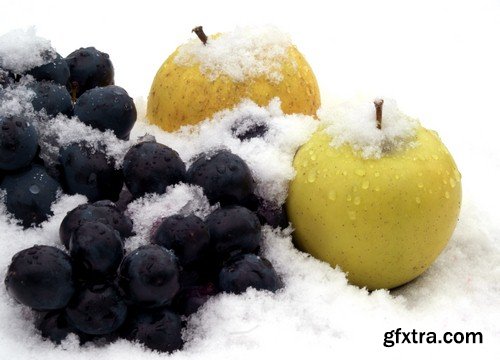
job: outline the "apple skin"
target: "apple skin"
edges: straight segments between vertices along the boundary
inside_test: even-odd
[[[390,289],[406,283],[419,276],[431,265],[447,244],[457,223],[461,204],[461,176],[451,155],[435,132],[419,127],[416,134],[416,146],[386,154],[379,159],[363,159],[348,144],[337,148],[330,147],[331,137],[321,130],[314,134],[308,143],[301,147],[295,156],[294,163],[297,175],[290,185],[286,206],[289,218],[294,228],[294,240],[298,248],[346,272],[350,283],[373,290],[383,288]]]
[[[267,106],[272,99],[276,97],[280,98],[282,111],[287,114],[299,113],[307,115],[315,115],[320,105],[320,92],[314,73],[304,57],[294,45],[288,48],[288,55],[281,65],[281,71],[283,78],[279,83],[275,83],[263,76],[238,82],[223,74],[213,81],[201,72],[199,64],[188,66],[177,65],[175,61],[179,49],[169,56],[158,71],[151,86],[147,104],[147,120],[166,131],[175,131],[185,125],[194,125],[210,117],[218,111],[232,108],[247,98],[261,106]]]

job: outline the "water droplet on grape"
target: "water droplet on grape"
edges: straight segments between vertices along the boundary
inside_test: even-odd
[[[39,186],[35,185],[31,185],[29,188],[29,191],[33,194],[35,195],[39,193],[40,191],[40,190]]]

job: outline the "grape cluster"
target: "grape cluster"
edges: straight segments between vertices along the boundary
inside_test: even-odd
[[[188,316],[195,312],[211,297],[222,291],[238,294],[250,287],[260,290],[277,291],[281,286],[281,282],[270,262],[258,255],[262,243],[261,225],[267,221],[245,206],[254,196],[254,182],[249,169],[241,158],[225,150],[199,157],[188,170],[176,152],[162,144],[151,141],[137,144],[128,151],[123,171],[126,185],[131,189],[131,199],[153,192],[163,193],[168,185],[183,181],[202,186],[211,203],[222,205],[203,219],[193,214],[187,215],[177,214],[158,220],[149,237],[149,243],[127,253],[124,249],[124,241],[132,235],[132,220],[109,199],[81,205],[67,213],[60,226],[60,240],[66,251],[50,246],[35,246],[21,251],[14,256],[8,270],[5,281],[8,292],[20,303],[30,307],[37,312],[36,327],[44,337],[58,344],[70,333],[78,335],[81,341],[111,341],[120,337],[140,342],[152,349],[160,351],[172,351],[182,347],[182,316]]]
[[[222,292],[239,294],[250,288],[275,292],[283,285],[270,262],[259,255],[262,243],[261,226],[286,227],[288,223],[283,209],[256,196],[256,186],[250,169],[243,159],[227,150],[199,154],[188,168],[176,151],[152,139],[142,141],[129,148],[120,167],[106,155],[105,143],[100,149],[82,140],[60,148],[57,170],[50,168],[39,158],[38,133],[31,120],[20,115],[0,118],[0,169],[7,210],[26,228],[39,224],[51,215],[51,205],[61,190],[69,194],[84,194],[90,201],[68,212],[60,225],[59,234],[62,247],[37,245],[14,254],[4,280],[8,293],[20,303],[32,309],[36,313],[35,325],[41,335],[58,344],[70,334],[76,334],[82,343],[93,342],[107,343],[120,338],[137,341],[154,350],[168,352],[180,349],[183,344],[181,333],[186,317],[197,311],[210,297]],[[114,70],[108,55],[93,48],[78,49],[65,59],[58,55],[46,64],[11,78],[9,71],[0,71],[1,86],[14,86],[20,75],[32,75],[36,80],[29,85],[35,94],[31,101],[35,110],[43,112],[49,117],[60,114],[76,115],[80,121],[102,131],[112,130],[119,139],[128,139],[136,118],[134,102],[122,88],[113,85]],[[193,214],[177,214],[157,220],[151,232],[147,244],[127,252],[125,244],[127,238],[133,235],[133,224],[126,211],[130,202],[149,193],[164,194],[167,186],[184,183],[200,186],[209,201],[217,209],[203,219]],[[255,129],[234,130],[234,136],[242,140],[261,135],[267,130],[265,124]]]
[[[92,202],[106,199],[117,200],[122,189],[124,179],[122,171],[116,168],[114,160],[106,156],[105,148],[96,149],[82,140],[60,148],[57,165],[46,163],[40,156],[41,133],[39,123],[55,117],[61,114],[67,116],[76,115],[81,122],[101,131],[111,131],[120,139],[128,139],[131,130],[135,123],[137,115],[133,100],[124,89],[114,85],[114,69],[108,55],[92,47],[76,50],[65,58],[54,51],[55,57],[46,51],[40,56],[48,61],[19,75],[10,69],[0,69],[0,105],[7,96],[5,90],[25,86],[34,94],[28,100],[16,99],[29,102],[36,114],[20,111],[14,115],[8,112],[0,112],[0,188],[6,192],[5,199],[7,210],[26,227],[39,224],[44,221],[52,214],[50,208],[60,190],[70,194],[83,194]]]

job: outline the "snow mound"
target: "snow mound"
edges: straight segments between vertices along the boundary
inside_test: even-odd
[[[376,114],[376,108],[372,99],[358,97],[352,100],[343,102],[331,108],[321,108],[318,112],[318,116],[325,126],[325,130],[332,138],[331,146],[338,147],[348,144],[356,151],[360,151],[362,158],[379,158],[390,152],[403,150],[408,147],[416,146],[414,140],[419,121],[406,115],[399,110],[395,100],[384,98],[381,129],[377,129]]]
[[[55,58],[56,54],[49,40],[40,37],[36,35],[35,27],[31,27],[25,30],[21,29],[13,30],[1,36],[0,37],[0,67],[18,74],[20,74],[33,68],[49,62]]]
[[[290,36],[271,26],[263,26],[261,27],[239,27],[230,32],[220,34],[209,38],[205,46],[199,39],[194,39],[179,47],[174,62],[182,66],[191,66],[199,64],[201,72],[213,81],[224,74],[236,82],[242,82],[248,79],[264,76],[271,81],[278,83],[282,80],[281,65],[286,58],[288,49],[292,44]]]

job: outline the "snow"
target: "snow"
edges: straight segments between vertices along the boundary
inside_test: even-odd
[[[200,71],[213,81],[224,74],[234,81],[241,82],[246,80],[263,76],[276,83],[282,81],[281,65],[283,61],[287,59],[287,51],[292,44],[289,36],[273,26],[263,26],[261,27],[239,27],[232,31],[226,32],[209,38],[205,45],[197,38],[179,47],[178,52],[174,60],[175,63],[181,66],[190,66],[199,65]]]
[[[318,113],[318,117],[325,125],[325,131],[332,137],[331,146],[338,147],[347,144],[360,153],[363,158],[379,158],[397,151],[402,151],[407,148],[415,145],[416,128],[420,125],[418,121],[400,111],[395,100],[386,98],[383,99],[381,130],[377,128],[376,113],[374,102],[377,97],[366,97],[359,95],[358,97],[334,105],[329,109],[322,108]]]
[[[461,2],[367,2],[331,3],[332,10],[318,2],[288,8],[265,1],[245,8],[247,23],[274,22],[289,32],[314,69],[321,86],[324,112],[337,103],[340,95],[347,97],[360,90],[371,90],[397,98],[403,112],[417,114],[424,126],[436,129],[453,155],[463,176],[463,202],[459,223],[449,244],[432,267],[416,280],[396,290],[369,292],[347,284],[343,273],[294,249],[289,228],[281,232],[265,228],[264,253],[271,261],[286,284],[284,289],[275,294],[251,291],[239,296],[224,294],[213,298],[187,321],[185,349],[170,356],[149,351],[137,344],[120,341],[105,347],[79,346],[73,337],[57,348],[39,338],[30,320],[31,312],[16,304],[0,285],[0,358],[25,359],[148,359],[363,358],[467,358],[498,359],[500,331],[500,228],[498,221],[500,190],[500,147],[496,125],[500,112],[498,105],[499,62],[498,41],[500,7],[487,1],[466,4]],[[18,26],[37,22],[63,55],[89,42],[110,54],[117,71],[117,82],[136,97],[139,120],[131,135],[131,143],[147,132],[176,150],[187,163],[200,152],[225,146],[246,159],[259,182],[259,191],[268,199],[284,200],[283,184],[294,175],[290,163],[295,149],[309,137],[317,125],[311,118],[281,117],[276,103],[262,110],[249,103],[240,104],[239,109],[175,134],[167,134],[143,121],[144,101],[137,96],[146,94],[157,67],[192,26],[181,15],[164,22],[165,13],[189,13],[195,21],[211,19],[205,29],[230,29],[242,16],[228,16],[221,8],[233,8],[230,3],[198,8],[190,2],[159,10],[145,4],[124,9],[123,15],[92,27],[72,27],[72,37],[57,24],[49,24],[46,5],[39,1],[21,18],[7,16],[0,25],[0,34]],[[37,243],[60,246],[58,236],[59,224],[67,211],[86,201],[85,197],[63,195],[53,207],[54,215],[38,229],[23,230],[8,220],[0,205],[0,279],[14,253]],[[142,199],[131,204],[129,209],[138,235],[126,246],[138,245],[154,224],[154,218],[199,207],[201,216],[208,210],[207,204],[196,188],[180,185],[161,196]],[[399,328],[408,331],[483,331],[483,345],[419,345],[401,344],[385,349],[382,344],[384,332]],[[255,118],[270,117],[271,127],[265,138],[242,142],[229,135],[238,114],[253,114]],[[80,8],[82,18],[90,18],[97,7],[112,14],[114,6],[101,3]],[[113,20],[125,42],[118,42],[116,33],[105,31]],[[26,11],[26,3],[19,1],[6,12]],[[141,30],[129,23],[142,17],[150,20],[141,23]],[[137,42],[133,48],[139,57],[130,56],[130,40]],[[94,135],[80,128],[78,134]],[[140,211],[149,206],[151,213]],[[126,10],[134,16],[127,19]]]
[[[40,37],[36,35],[35,27],[31,27],[25,30],[21,29],[13,30],[1,36],[0,37],[0,67],[6,70],[9,70],[16,74],[20,74],[35,67],[49,62],[56,58],[56,53],[52,48],[49,40]]]

